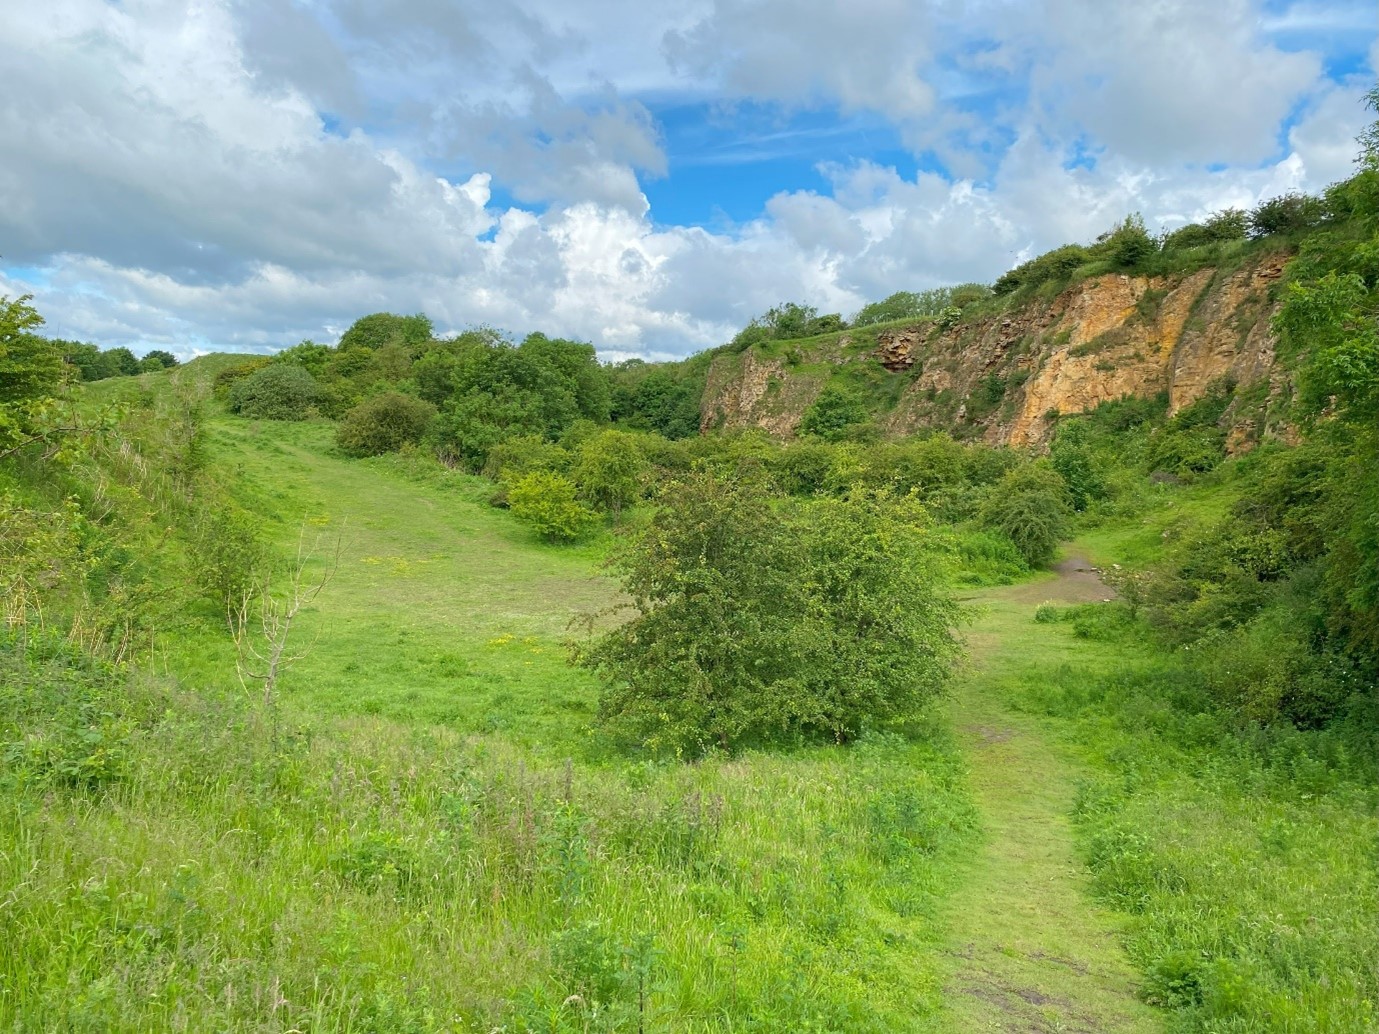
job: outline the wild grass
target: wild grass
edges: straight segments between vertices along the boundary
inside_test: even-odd
[[[238,503],[260,516],[276,549],[292,549],[301,534],[344,537],[336,578],[292,631],[305,656],[287,669],[274,705],[237,680],[231,639],[216,607],[189,605],[130,669],[103,666],[56,638],[0,642],[0,1030],[602,1031],[922,1031],[942,1005],[941,904],[977,831],[958,751],[937,719],[913,739],[872,737],[852,747],[819,747],[663,766],[610,750],[590,728],[598,687],[565,659],[570,616],[616,603],[616,590],[597,565],[605,546],[548,547],[488,503],[484,482],[405,458],[358,462],[333,455],[327,425],[211,420],[205,445]]]
[[[211,417],[203,442],[223,495],[259,518],[280,555],[305,536],[341,544],[339,570],[293,632],[298,653],[272,706],[239,681],[223,613],[208,602],[161,610],[133,665],[116,669],[37,631],[0,641],[0,1030],[600,1031],[916,1031],[973,1029],[969,1017],[1009,1006],[952,990],[998,977],[1028,1006],[1049,990],[1088,1029],[1147,1029],[1155,1024],[1120,976],[1094,988],[1039,946],[1062,943],[1099,973],[1120,973],[1105,914],[1089,906],[1071,871],[1067,813],[1096,895],[1126,917],[1125,947],[1141,974],[1141,993],[1178,1031],[1366,1031],[1376,1027],[1376,802],[1372,715],[1313,732],[1239,724],[1205,695],[1188,659],[1153,652],[1122,605],[1040,606],[1054,577],[1028,576],[1002,541],[961,529],[946,530],[952,578],[963,586],[1022,582],[984,593],[988,613],[970,634],[979,664],[954,712],[986,746],[959,748],[939,714],[909,739],[871,736],[858,743],[664,765],[611,749],[592,726],[598,685],[565,662],[571,618],[617,605],[618,591],[599,566],[613,532],[575,547],[548,546],[490,504],[491,484],[410,455],[355,462],[335,454],[328,423],[272,424]],[[1224,514],[1240,491],[1231,462],[1195,484],[1146,487],[1077,543],[1099,563],[1144,561],[1187,525]],[[186,548],[151,513],[126,547],[145,552],[150,586],[187,566],[157,551]],[[169,372],[98,388],[154,413]],[[155,477],[109,486],[124,513],[164,482]],[[1087,779],[1075,792],[1062,751],[1080,755]],[[986,954],[963,956],[968,938],[980,938]]]
[[[938,1005],[933,944],[941,938],[935,909],[975,825],[953,749],[939,729],[919,742],[877,737],[857,746],[665,766],[626,760],[594,766],[541,759],[500,734],[464,734],[431,725],[264,712],[240,697],[210,698],[169,680],[129,682],[123,672],[95,667],[59,644],[31,644],[24,658],[4,643],[5,807],[0,814],[0,885],[8,889],[0,921],[0,1024],[9,1029],[549,1030],[655,1030],[909,1030]]]
[[[1035,616],[1053,643],[1080,643],[1062,664],[1042,664],[1035,653],[1026,672],[1008,681],[1007,694],[1020,706],[1048,717],[1081,747],[1098,772],[1080,789],[1074,813],[1076,830],[1097,894],[1132,918],[1125,946],[1144,975],[1141,997],[1170,1011],[1171,1030],[1327,1032],[1375,1030],[1379,993],[1379,877],[1375,715],[1359,713],[1327,730],[1307,732],[1287,726],[1261,727],[1241,722],[1214,703],[1190,661],[1146,649],[1126,607],[1112,603],[1069,608],[1040,608]]]

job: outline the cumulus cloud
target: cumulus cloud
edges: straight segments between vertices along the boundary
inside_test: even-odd
[[[510,6],[466,0],[326,0],[307,8],[281,0],[56,0],[11,12],[0,97],[0,293],[34,293],[55,334],[178,351],[279,348],[306,337],[330,341],[363,311],[424,311],[447,330],[480,323],[591,339],[607,357],[679,355],[720,342],[769,306],[790,299],[845,313],[896,290],[992,278],[1019,260],[1067,241],[1088,241],[1132,211],[1165,228],[1292,189],[1314,190],[1350,173],[1368,78],[1328,79],[1317,52],[1280,50],[1280,35],[1247,0],[1106,5],[1083,0],[953,5],[879,0],[810,10],[778,0],[714,0],[710,3],[527,0]],[[736,101],[880,116],[923,160],[908,173],[865,156],[821,167],[823,185],[782,187],[753,217],[719,230],[658,224],[638,177],[670,175],[654,111],[665,101],[720,104],[728,131]],[[1309,6],[1286,26],[1323,24]]]
[[[1262,36],[1257,6],[1248,0],[1160,0],[1128,4],[1107,4],[1089,0],[1053,0],[1011,18],[1008,45],[1034,49],[1030,57],[1036,100],[1054,122],[1066,120],[1118,154],[1139,162],[1258,163],[1275,153],[1280,123],[1318,80],[1322,65],[1317,54],[1282,52]]]
[[[847,109],[876,111],[906,121],[928,115],[934,104],[934,90],[920,73],[930,56],[928,42],[932,28],[924,5],[907,0],[861,0],[848,4],[811,4],[804,8],[792,0],[715,0],[711,11],[686,30],[670,30],[665,37],[665,53],[673,65],[699,77],[717,77],[731,94],[794,104],[832,101]]]

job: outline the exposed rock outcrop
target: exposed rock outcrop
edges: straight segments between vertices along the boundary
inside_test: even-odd
[[[717,358],[711,368],[703,411],[705,428],[761,426],[776,435],[789,436],[828,378],[826,373],[802,372],[841,362],[873,363],[908,382],[879,417],[883,432],[898,435],[935,427],[990,443],[1042,447],[1055,426],[1049,415],[1085,412],[1110,399],[1167,392],[1172,413],[1200,398],[1214,380],[1228,375],[1244,386],[1272,379],[1270,395],[1289,389],[1275,362],[1275,341],[1269,324],[1278,306],[1275,289],[1288,256],[1273,253],[1240,270],[1203,269],[1189,274],[1152,278],[1110,274],[1083,281],[1054,298],[943,330],[932,323],[883,330],[868,341],[860,330],[841,341],[811,343],[811,354],[794,357],[795,367],[749,352]],[[1248,448],[1254,434],[1232,429],[1231,442]]]

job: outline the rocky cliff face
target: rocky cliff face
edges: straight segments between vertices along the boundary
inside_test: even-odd
[[[711,368],[702,411],[704,427],[744,428],[758,425],[781,437],[793,434],[801,416],[829,380],[850,364],[854,375],[879,386],[884,396],[879,421],[886,434],[904,435],[932,427],[993,444],[1042,447],[1054,429],[1051,415],[1083,412],[1121,396],[1168,393],[1171,413],[1201,397],[1212,381],[1229,375],[1242,387],[1269,382],[1267,394],[1283,389],[1283,377],[1274,364],[1275,341],[1270,328],[1287,254],[1273,254],[1238,269],[1206,269],[1178,276],[1150,278],[1110,274],[1079,283],[1051,300],[1030,302],[1019,309],[946,328],[930,323],[778,347],[777,351],[718,356]],[[1248,448],[1256,431],[1236,431],[1231,438],[1237,448]]]

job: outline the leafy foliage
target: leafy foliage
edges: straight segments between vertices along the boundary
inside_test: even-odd
[[[597,509],[610,513],[616,518],[640,497],[646,464],[635,435],[616,430],[605,430],[587,439],[579,447],[573,472],[579,496]]]
[[[1250,237],[1261,238],[1278,234],[1285,234],[1308,230],[1319,225],[1326,217],[1326,206],[1320,198],[1294,191],[1262,202],[1253,209],[1248,217]]]
[[[1126,270],[1136,269],[1158,250],[1158,244],[1148,232],[1141,216],[1137,213],[1129,216],[1112,230],[1098,238],[1098,245],[1118,268]]]
[[[1214,213],[1202,223],[1191,223],[1169,233],[1164,238],[1163,246],[1165,250],[1183,249],[1244,239],[1249,232],[1248,214],[1243,209],[1228,208]]]
[[[268,364],[233,383],[228,392],[228,404],[231,411],[250,418],[289,420],[302,420],[307,418],[309,409],[315,405],[320,396],[320,388],[314,377],[302,367],[289,364]]]
[[[1047,282],[1066,279],[1078,268],[1090,261],[1091,255],[1088,249],[1082,246],[1072,244],[1063,246],[1024,262],[1003,274],[994,283],[992,289],[996,295],[1008,294],[1020,288],[1034,287]]]
[[[840,740],[852,739],[868,725],[903,723],[942,687],[957,647],[953,632],[957,610],[938,586],[914,510],[874,497],[828,500],[792,509],[775,509],[761,490],[697,474],[667,490],[650,528],[623,552],[616,563],[638,615],[585,649],[581,660],[609,682],[600,704],[601,719],[650,747],[696,753],[821,734]]]
[[[992,293],[989,287],[976,283],[929,289],[921,292],[899,291],[878,302],[869,303],[857,312],[852,321],[853,327],[861,327],[883,322],[924,317],[937,317],[950,308],[961,309],[989,297]]]
[[[167,369],[179,365],[179,361],[172,353],[165,350],[155,349],[146,353],[141,360],[141,364],[155,363],[159,368]]]
[[[825,388],[805,412],[800,420],[799,429],[801,434],[817,436],[827,441],[838,441],[853,427],[866,421],[868,417],[865,402],[858,392],[831,384]]]
[[[671,440],[690,438],[700,433],[700,410],[708,363],[701,357],[696,357],[681,364],[649,364],[637,359],[624,361],[608,369],[611,386],[611,415],[614,420],[631,428],[651,430]]]
[[[32,296],[26,295],[12,300],[0,295],[0,405],[10,405],[45,397],[53,393],[62,379],[62,357],[50,341],[30,332],[43,324],[43,318],[29,303]]]
[[[431,400],[443,399],[436,438],[442,452],[480,470],[492,448],[508,438],[534,434],[552,440],[581,418],[607,421],[611,407],[609,389],[592,346],[533,334],[516,347],[504,343],[467,343],[456,350],[431,352],[417,365],[432,368],[426,374]]]
[[[411,350],[420,351],[432,338],[433,328],[430,319],[423,314],[403,316],[387,312],[381,312],[360,317],[341,337],[339,347],[341,351],[359,348],[364,348],[376,351],[390,344],[400,344]]]
[[[428,430],[436,411],[429,403],[398,392],[386,392],[366,400],[346,414],[337,430],[336,439],[342,450],[351,456],[367,456],[396,451],[405,445],[419,442]]]
[[[1152,435],[1148,447],[1147,464],[1149,472],[1167,472],[1183,478],[1189,478],[1213,470],[1225,457],[1226,432],[1220,424],[1236,391],[1235,381],[1229,378],[1221,378],[1209,385],[1201,398],[1183,409]]]
[[[533,528],[542,537],[552,542],[573,542],[587,532],[595,522],[596,515],[576,498],[576,485],[567,477],[550,471],[536,470],[516,478],[507,488],[507,503],[514,517]]]
[[[981,525],[1006,535],[1015,545],[1026,562],[1033,567],[1043,566],[1051,560],[1059,542],[1068,537],[1071,530],[1071,508],[1067,486],[1054,468],[1045,461],[1016,468],[1001,478],[990,490],[978,514]]]
[[[838,313],[820,315],[815,307],[793,302],[788,302],[773,307],[761,316],[753,318],[749,324],[733,338],[732,346],[741,349],[762,341],[799,339],[845,329],[847,324]]]

